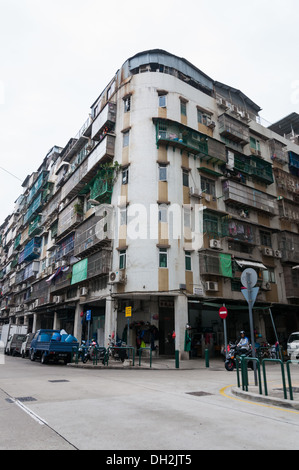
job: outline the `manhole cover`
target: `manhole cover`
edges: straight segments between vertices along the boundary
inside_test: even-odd
[[[62,379],[60,380],[49,380],[49,382],[54,383],[70,382],[69,381],[69,380]]]
[[[208,396],[213,394],[207,392],[201,391],[197,391],[199,392],[188,392],[186,393],[194,396]]]
[[[36,401],[36,399],[32,397],[28,396],[29,397],[16,397],[15,399],[21,402],[27,402]]]

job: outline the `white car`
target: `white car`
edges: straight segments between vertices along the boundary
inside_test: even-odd
[[[297,360],[295,359],[299,358],[299,332],[293,332],[288,339],[287,344],[287,351],[288,357],[289,355],[292,360]]]

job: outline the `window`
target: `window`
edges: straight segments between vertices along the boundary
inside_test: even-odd
[[[211,235],[218,235],[219,229],[218,231],[219,220],[218,222],[218,217],[207,211],[203,211],[203,233],[207,233]]]
[[[263,271],[263,281],[266,282],[275,283],[275,277],[274,268],[268,268],[268,269]]]
[[[202,191],[215,197],[216,197],[215,181],[204,177],[201,177],[201,189]]]
[[[167,166],[165,165],[159,165],[159,181],[167,181]]]
[[[256,151],[260,152],[260,144],[259,140],[256,139],[252,137],[250,137],[250,148]]]
[[[181,115],[186,116],[187,116],[187,102],[183,100],[180,100],[180,107]]]
[[[120,250],[119,257],[119,269],[125,269],[126,267],[126,250]]]
[[[125,147],[129,146],[129,135],[130,135],[129,131],[125,132],[123,134],[123,147]]]
[[[107,99],[109,99],[111,97],[115,90],[115,83],[114,81],[108,89],[107,92]]]
[[[158,138],[161,139],[166,139],[167,137],[167,125],[161,122],[159,123]]]
[[[260,230],[260,244],[264,246],[270,247],[272,246],[271,241],[271,233],[266,231]]]
[[[166,94],[162,95],[159,95],[158,98],[158,106],[161,107],[166,107]]]
[[[122,172],[122,184],[124,185],[128,184],[129,170],[128,166],[127,168],[123,169]]]
[[[165,248],[160,248],[159,251],[159,267],[162,268],[167,268],[167,249]]]
[[[189,187],[189,171],[183,169],[182,174],[182,178],[183,186]]]
[[[185,253],[185,270],[187,271],[191,271],[191,252],[187,251]]]
[[[168,209],[168,207],[164,205],[159,205],[159,214],[158,212],[159,218],[159,222],[163,222],[167,223]]]
[[[127,208],[121,208],[120,211],[120,223],[121,227],[123,225],[127,225]]]
[[[198,123],[199,123],[203,124],[207,126],[208,124],[209,116],[198,109],[197,112],[197,117]]]
[[[124,98],[124,111],[125,113],[130,112],[131,108],[131,96],[128,96]]]

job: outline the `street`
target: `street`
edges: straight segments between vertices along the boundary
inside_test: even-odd
[[[142,450],[154,451],[163,450],[175,451],[202,450],[244,450],[299,449],[299,411],[285,409],[239,399],[230,393],[231,386],[236,386],[236,374],[226,371],[220,360],[209,368],[202,367],[194,370],[178,369],[161,370],[153,369],[109,369],[95,370],[69,367],[62,365],[46,365],[17,357],[5,357],[5,364],[0,366],[0,450],[22,449],[67,450],[112,450],[111,458],[116,458],[117,451],[132,450],[135,456]]]

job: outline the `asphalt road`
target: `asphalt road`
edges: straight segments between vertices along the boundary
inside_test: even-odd
[[[171,369],[165,370],[147,370],[138,368],[127,370],[109,369],[101,370],[77,369],[61,365],[44,365],[17,357],[5,357],[5,364],[0,366],[0,450],[37,450],[110,450],[113,457],[119,451],[130,450],[135,452],[148,450],[153,452],[161,450],[178,451],[185,453],[189,450],[274,450],[299,450],[299,412],[240,399],[231,394],[231,387],[236,385],[236,375],[226,371],[221,362],[207,369],[203,366],[194,370]]]

